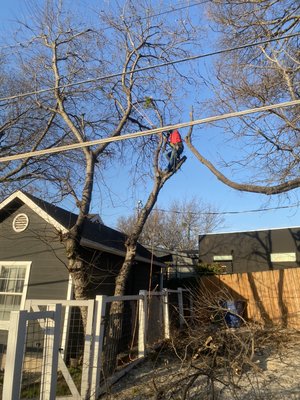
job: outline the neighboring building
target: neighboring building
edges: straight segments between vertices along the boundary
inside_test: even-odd
[[[187,250],[185,251],[178,251],[172,254],[172,259],[171,263],[169,263],[167,271],[167,275],[168,279],[180,279],[178,280],[194,277],[197,275],[198,255],[198,250]]]
[[[72,286],[67,267],[67,260],[64,247],[60,239],[61,234],[66,233],[76,220],[77,215],[21,191],[17,191],[10,196],[0,204],[0,233],[1,237],[0,256],[0,330],[8,330],[10,311],[22,308],[26,299],[72,299]],[[123,262],[125,253],[125,235],[104,225],[99,217],[93,215],[85,222],[81,243],[81,256],[87,263],[91,278],[89,284],[89,297],[93,298],[97,295],[112,295],[114,291],[114,284],[116,275]],[[138,294],[139,290],[146,290],[159,285],[161,268],[165,266],[143,246],[138,245],[134,265],[126,289],[126,294]]]
[[[203,264],[220,264],[223,268],[223,273],[233,273],[250,272],[272,270],[296,267],[300,267],[300,227],[293,227],[289,228],[270,229],[255,231],[207,234],[199,236],[199,262]]]
[[[153,252],[159,259],[165,263],[166,267],[164,270],[165,274],[164,280],[168,283],[172,279],[180,280],[188,278],[195,277],[197,274],[198,258],[199,254],[198,250],[175,250],[173,251],[162,248],[154,247],[156,248],[151,248],[151,246],[146,246],[148,250],[153,250]]]

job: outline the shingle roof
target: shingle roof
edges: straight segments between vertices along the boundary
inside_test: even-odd
[[[114,253],[117,252],[125,254],[126,249],[125,246],[126,235],[97,221],[93,222],[89,219],[85,219],[82,236],[83,240],[83,245],[87,247],[92,247],[103,246],[105,251]],[[42,210],[66,229],[70,229],[76,222],[78,215],[52,204],[42,199],[36,197],[31,194],[21,191],[24,195],[38,206]],[[142,257],[147,259],[149,263],[152,258],[151,252],[138,243],[137,246],[137,253],[136,257]],[[159,262],[158,258],[154,256],[154,261],[155,263]],[[16,197],[12,200],[16,202]]]

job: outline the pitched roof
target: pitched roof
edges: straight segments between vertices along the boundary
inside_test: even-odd
[[[23,204],[25,204],[38,214],[38,215],[51,224],[58,230],[65,233],[75,224],[78,216],[73,213],[23,191],[16,191],[0,204],[0,222],[3,218],[7,208],[13,209]],[[107,252],[124,256],[126,251],[125,245],[126,235],[101,223],[97,219],[89,218],[85,220],[83,230],[81,242],[82,246],[101,250]],[[153,257],[150,251],[138,243],[137,246],[137,253],[135,259],[150,263],[151,259],[156,264],[163,266],[156,256]]]

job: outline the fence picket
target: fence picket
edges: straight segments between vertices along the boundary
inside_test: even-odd
[[[147,330],[146,325],[147,327],[147,292],[145,291],[140,291],[139,293],[142,297],[142,299],[139,299],[138,305],[139,309],[139,319],[138,340],[138,357],[140,358],[145,356],[146,346],[146,342],[147,338],[146,336]]]
[[[169,290],[165,289],[163,291],[163,311],[164,329],[164,338],[166,339],[170,339],[170,329],[169,312],[168,295],[168,291]]]
[[[21,390],[22,367],[25,344],[26,330],[26,311],[12,311],[10,318],[10,328],[8,337],[6,359],[2,398],[7,399],[19,399]]]
[[[106,307],[106,296],[96,296],[95,305],[94,321],[93,330],[94,334],[93,339],[93,360],[92,367],[90,399],[95,400],[98,398],[100,390],[100,376],[102,369],[102,354],[103,350],[104,330],[104,322]]]
[[[41,379],[40,400],[55,400],[56,396],[57,370],[58,363],[59,343],[60,330],[61,314],[61,305],[59,304],[48,306],[48,311],[53,311],[53,319],[49,319],[47,326],[45,327],[44,342],[44,349],[42,367],[41,375]]]

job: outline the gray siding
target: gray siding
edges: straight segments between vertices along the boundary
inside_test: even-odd
[[[25,205],[23,205],[0,223],[0,238],[1,242],[0,249],[0,261],[28,261],[32,262],[30,272],[27,299],[66,299],[68,282],[68,272],[65,264],[66,260],[63,246],[59,241],[58,235],[54,228]],[[19,213],[24,213],[28,215],[29,219],[29,227],[23,232],[17,233],[13,230],[12,225],[13,218]]]

